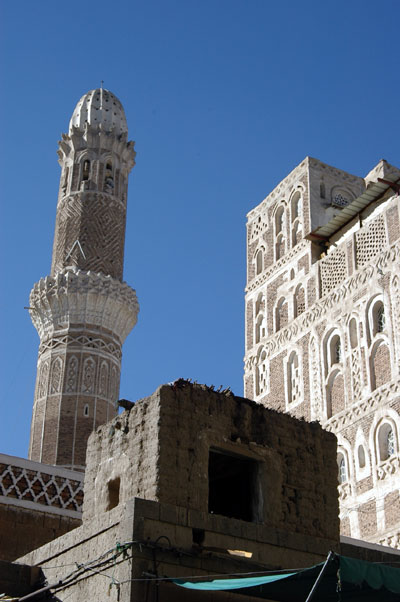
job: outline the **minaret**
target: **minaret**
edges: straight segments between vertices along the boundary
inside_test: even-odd
[[[122,281],[126,216],[128,175],[135,163],[134,141],[127,142],[128,129],[124,110],[119,100],[109,91],[102,88],[90,91],[80,99],[71,118],[68,135],[63,133],[58,152],[62,170],[58,200],[51,273],[34,285],[30,298],[30,314],[40,338],[29,456],[31,460],[78,469],[84,469],[87,439],[91,431],[115,416],[119,391],[122,344],[136,322],[139,309],[135,291]]]

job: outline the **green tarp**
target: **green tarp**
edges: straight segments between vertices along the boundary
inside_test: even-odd
[[[400,602],[400,568],[393,568],[386,565],[357,560],[337,555],[333,555],[327,566],[322,579],[313,597],[311,602],[332,602],[361,601]],[[305,602],[314,584],[324,565],[323,563],[292,573],[276,573],[263,576],[195,582],[171,579],[173,582],[182,587],[211,592],[232,590],[232,593],[281,602]]]

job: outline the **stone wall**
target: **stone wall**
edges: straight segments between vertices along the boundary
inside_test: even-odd
[[[84,600],[105,599],[137,602],[153,598],[158,591],[161,599],[167,601],[182,600],[196,602],[199,593],[179,590],[177,586],[157,581],[157,577],[180,577],[216,575],[308,566],[324,560],[330,550],[340,551],[338,537],[331,539],[318,538],[311,535],[291,533],[286,530],[226,518],[181,507],[136,498],[118,506],[110,511],[94,517],[72,532],[19,559],[23,563],[40,566],[43,574],[49,583],[63,582],[61,586],[52,590],[61,600],[68,595],[68,602],[80,602]],[[231,601],[229,593],[201,593],[201,600]],[[234,596],[238,601],[249,602],[252,598]]]

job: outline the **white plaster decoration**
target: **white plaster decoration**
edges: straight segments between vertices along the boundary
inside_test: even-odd
[[[379,216],[374,220],[361,229],[355,234],[356,242],[356,257],[357,267],[361,267],[369,262],[380,252],[387,246],[387,239],[384,220],[383,216]]]
[[[96,366],[95,361],[90,357],[85,359],[83,364],[82,385],[82,393],[93,394],[95,390],[95,378]]]
[[[301,251],[305,251],[309,249],[311,242],[303,239],[295,248],[288,252],[271,266],[265,270],[248,284],[246,291],[249,292],[256,290],[260,286],[266,282],[271,276],[277,273],[284,267],[294,259]]]
[[[76,356],[72,356],[69,360],[67,368],[66,393],[72,393],[77,391],[77,387],[78,369],[79,364],[78,360]]]
[[[388,272],[395,271],[400,260],[400,246],[397,242],[387,251],[382,252],[375,260],[373,265],[366,266],[354,275],[348,278],[338,287],[320,300],[314,303],[310,309],[306,311],[277,333],[272,335],[266,340],[265,345],[266,352],[268,357],[272,357],[276,353],[281,351],[285,346],[299,335],[303,336],[304,332],[310,329],[310,327],[329,314],[332,309],[342,304],[365,284],[369,283],[376,275],[380,271],[386,270]]]
[[[399,471],[400,467],[400,455],[390,457],[386,460],[380,463],[377,467],[377,476],[378,480],[384,480],[387,476],[392,475]]]
[[[69,350],[81,350],[86,347],[86,348],[105,353],[112,356],[117,360],[121,360],[122,355],[120,343],[108,342],[103,339],[98,337],[93,332],[93,336],[89,336],[89,334],[72,335],[70,330],[65,334],[60,334],[54,335],[51,339],[47,339],[40,343],[39,350],[39,355],[44,355],[45,353],[54,349],[63,348],[67,345]]]
[[[0,503],[16,505],[36,510],[48,511],[53,513],[77,518],[81,517],[83,501],[83,484],[84,474],[59,467],[55,467],[8,455],[0,454]]]
[[[341,284],[345,279],[347,274],[346,265],[346,259],[345,252],[338,248],[334,253],[330,253],[323,259],[319,261],[321,282],[321,294],[324,296]]]
[[[346,461],[347,479],[339,485],[340,515],[347,533],[371,541],[385,540],[399,545],[399,521],[394,525],[392,504],[397,504],[395,493],[399,491],[400,463],[398,436],[400,432],[400,265],[399,196],[386,189],[379,198],[376,187],[371,190],[371,201],[367,205],[364,179],[341,171],[308,157],[248,215],[248,257],[254,257],[257,239],[263,238],[276,253],[280,236],[285,237],[288,246],[297,244],[276,261],[257,274],[253,264],[250,268],[245,301],[255,303],[263,292],[267,301],[252,317],[253,336],[246,339],[245,367],[246,383],[253,382],[253,394],[258,401],[269,407],[282,409],[282,401],[286,398],[286,411],[291,412],[294,403],[301,399],[296,408],[296,416],[320,421],[324,428],[335,433]],[[304,380],[292,367],[294,349],[298,355],[298,366],[304,370],[309,392],[308,400],[299,395],[297,383]],[[262,346],[262,357],[268,367],[267,382],[260,387],[260,342]],[[393,167],[382,162],[369,177],[375,180]],[[289,305],[288,321],[279,319],[279,308],[283,298]],[[393,430],[385,428],[376,434],[379,421],[394,423]],[[371,391],[371,375],[375,364],[377,389]],[[268,326],[267,337],[261,338],[261,326],[264,317]],[[363,193],[358,214],[354,215],[355,199]],[[325,394],[332,404],[333,416],[328,418]],[[295,206],[300,185],[303,208]],[[303,295],[298,295],[299,285],[304,288],[306,303],[304,308]],[[269,389],[260,393],[273,380],[275,396]],[[278,217],[284,207],[286,228]],[[340,349],[336,344],[335,334],[340,336]],[[350,214],[345,206],[353,201]],[[274,374],[268,372],[274,364]]]
[[[364,416],[369,414],[380,407],[389,400],[400,393],[400,378],[397,379],[385,384],[362,399],[353,403],[352,405],[330,419],[323,425],[325,429],[336,433],[356,420]]]
[[[122,344],[136,323],[139,307],[135,291],[125,283],[100,273],[85,272],[78,270],[66,269],[54,277],[47,276],[34,285],[30,297],[30,316],[43,342],[51,337],[53,333],[71,324],[83,324],[101,326],[113,332]]]

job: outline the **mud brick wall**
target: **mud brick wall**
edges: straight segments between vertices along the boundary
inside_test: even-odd
[[[171,385],[163,385],[150,397],[139,401],[131,408],[90,436],[88,448],[83,521],[91,520],[94,515],[105,512],[116,503],[112,498],[117,495],[117,504],[136,497],[162,502],[208,513],[209,478],[208,467],[210,450],[217,450],[225,454],[250,460],[257,464],[258,517],[256,521],[289,531],[334,539],[338,537],[339,529],[337,491],[336,437],[326,432],[316,423],[307,423],[265,408],[249,400],[213,391],[205,386],[190,384],[184,380]],[[244,484],[238,480],[238,493]]]

